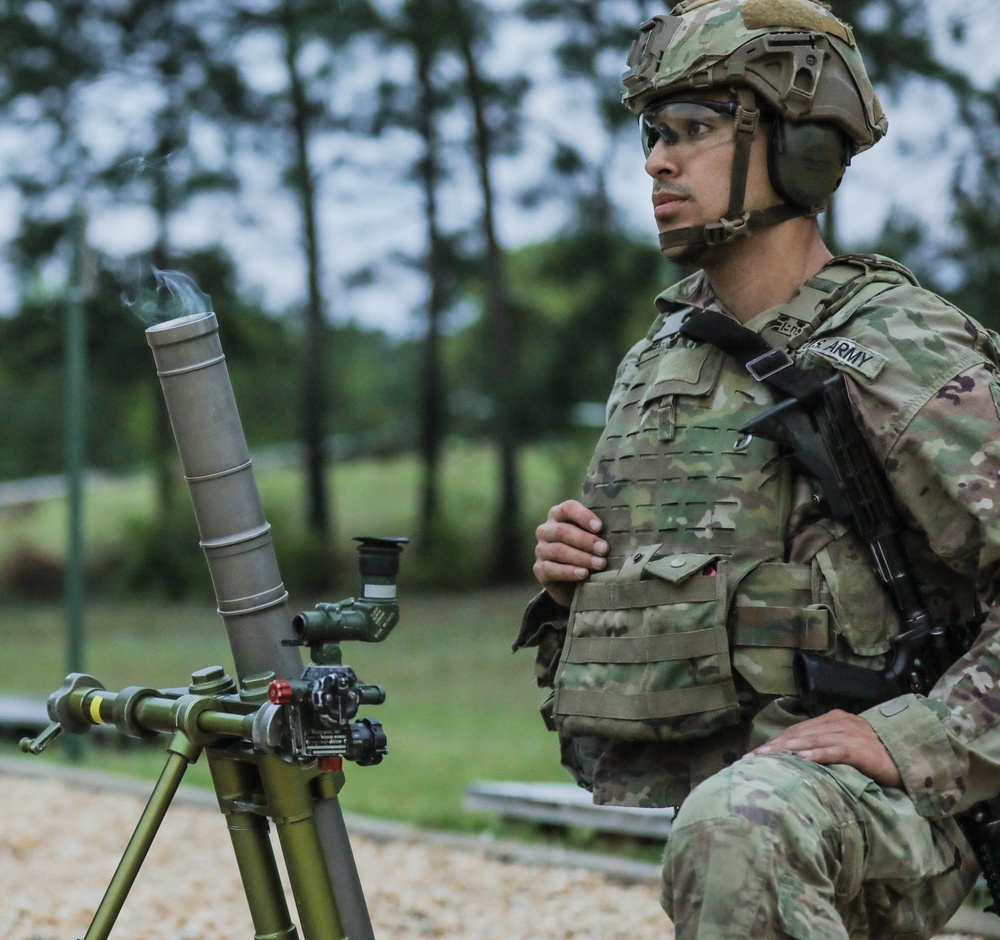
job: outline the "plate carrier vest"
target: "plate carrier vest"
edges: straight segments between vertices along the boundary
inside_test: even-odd
[[[812,485],[800,486],[774,443],[758,438],[737,450],[738,428],[775,401],[765,376],[756,376],[715,346],[686,339],[677,332],[695,307],[677,305],[627,361],[609,408],[609,417],[585,478],[582,501],[602,519],[609,548],[608,567],[577,587],[555,682],[552,717],[561,736],[641,741],[683,740],[702,737],[754,714],[768,697],[795,693],[790,664],[796,650],[832,650],[832,616],[811,565],[785,562],[788,522],[796,504],[813,497]],[[772,310],[759,335],[793,357],[806,340],[842,325],[874,296],[914,278],[904,267],[877,256],[843,256],[805,283],[795,299]]]

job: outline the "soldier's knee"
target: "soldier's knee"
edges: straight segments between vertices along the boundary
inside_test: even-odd
[[[698,785],[688,796],[675,817],[664,855],[661,904],[670,916],[674,916],[674,897],[700,897],[702,892],[700,885],[714,866],[718,870],[720,857],[726,866],[742,867],[748,855],[757,855],[760,850],[756,843],[755,824],[741,810],[742,772],[734,766],[720,772]]]
[[[751,823],[755,820],[763,821],[774,795],[774,809],[780,808],[782,802],[770,779],[774,774],[774,768],[770,766],[761,767],[762,759],[754,758],[739,761],[715,774],[698,785],[688,796],[680,808],[674,822],[674,831],[680,831],[690,824],[712,820],[716,821],[733,818],[745,820]]]
[[[819,836],[815,826],[824,815],[824,799],[820,794],[823,781],[815,779],[817,766],[794,758],[757,757],[741,760],[706,780],[693,790],[679,810],[672,829],[673,852],[685,850],[692,841],[699,845],[706,840],[705,830],[717,829],[720,835],[726,833],[727,850],[741,852],[740,841],[759,842],[784,855],[813,850],[812,842]],[[758,852],[758,845],[746,845],[747,851]]]

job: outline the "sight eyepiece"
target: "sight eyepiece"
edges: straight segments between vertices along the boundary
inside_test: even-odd
[[[363,536],[353,538],[360,543],[357,547],[359,554],[359,569],[364,582],[369,578],[380,578],[395,579],[399,570],[399,556],[410,539],[403,537],[392,537],[388,538]]]

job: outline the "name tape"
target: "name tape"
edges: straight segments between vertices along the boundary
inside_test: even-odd
[[[870,380],[874,380],[888,362],[888,358],[847,338],[832,336],[814,340],[803,347],[804,351],[855,371]]]

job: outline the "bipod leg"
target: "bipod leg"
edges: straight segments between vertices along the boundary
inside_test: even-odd
[[[315,813],[315,797],[310,784],[311,772],[290,765],[274,757],[262,755],[257,762],[270,816],[274,823],[286,865],[303,936],[307,940],[346,940],[349,936],[345,930],[324,856]]]
[[[196,761],[201,751],[182,731],[176,731],[169,745],[167,761],[153,790],[126,849],[85,936],[84,940],[107,940],[175,794],[189,765]]]
[[[255,931],[254,940],[296,940],[298,934],[291,920],[269,835],[269,823],[265,813],[266,805],[256,767],[237,756],[233,757],[224,752],[209,749],[207,756],[220,808],[225,817]]]
[[[375,940],[369,912],[339,800],[339,787],[337,781],[340,775],[329,773],[316,780],[318,798],[315,805],[318,832],[322,843],[336,902],[347,936],[352,940]]]

